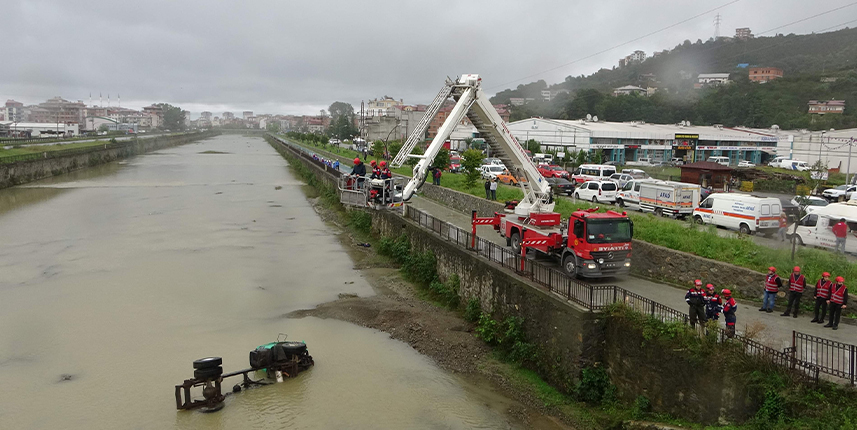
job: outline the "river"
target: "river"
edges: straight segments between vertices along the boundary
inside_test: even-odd
[[[286,162],[261,138],[226,135],[0,191],[0,423],[9,429],[244,429],[517,428],[505,414],[507,403],[481,388],[440,369],[430,360],[383,333],[334,320],[284,318],[284,314],[336,299],[339,293],[374,294],[333,232],[320,220],[300,190],[302,183],[288,170]],[[192,360],[209,355],[222,356],[226,372],[248,367],[248,351],[277,338],[280,332],[307,343],[317,365],[295,379],[230,396],[224,409],[218,413],[176,412],[173,386],[192,376]]]

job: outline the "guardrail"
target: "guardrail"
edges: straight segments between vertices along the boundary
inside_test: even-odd
[[[436,234],[441,238],[515,272],[519,276],[529,279],[549,292],[593,312],[602,311],[614,303],[621,303],[638,312],[664,322],[690,323],[688,314],[665,305],[615,285],[592,285],[570,276],[563,271],[531,259],[524,259],[523,270],[520,254],[479,236],[474,239],[470,231],[458,227],[411,206],[406,206],[405,217]],[[855,378],[855,346],[795,332],[792,346],[782,351],[772,348],[752,339],[736,334],[730,339],[725,329],[717,327],[717,338],[720,343],[730,341],[739,343],[745,353],[797,371],[810,381],[817,382],[821,373],[849,380],[854,384]],[[333,173],[333,169],[312,157],[315,153],[300,146],[275,137],[279,141],[291,148],[301,156]]]

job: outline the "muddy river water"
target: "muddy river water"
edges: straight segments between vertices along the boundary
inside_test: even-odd
[[[314,212],[285,161],[262,138],[226,135],[6,190],[0,190],[0,425],[9,429],[279,429],[516,428],[505,414],[505,400],[444,371],[406,345],[380,332],[333,320],[284,318],[284,314],[336,299],[340,292],[373,295],[373,289],[356,269],[339,240]],[[210,355],[222,356],[226,372],[247,367],[248,351],[277,338],[278,333],[288,333],[289,339],[306,341],[317,366],[287,382],[230,396],[223,411],[209,414],[176,411],[173,386],[192,375],[191,360]]]

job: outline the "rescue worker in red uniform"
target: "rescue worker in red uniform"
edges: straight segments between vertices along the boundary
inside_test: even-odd
[[[797,318],[800,305],[800,301],[803,293],[806,287],[806,281],[804,276],[800,272],[800,266],[795,266],[792,273],[789,278],[789,296],[787,308],[785,312],[780,316],[788,316],[791,312],[793,305],[794,305],[793,317]]]
[[[723,289],[721,293],[723,297],[723,311],[726,323],[726,335],[731,338],[735,335],[735,330],[736,318],[735,313],[737,309],[737,302],[731,296],[731,291],[727,289]]]
[[[841,311],[842,309],[847,307],[848,295],[847,288],[844,283],[844,278],[840,276],[836,278],[836,282],[832,287],[828,303],[830,307],[830,319],[827,325],[823,326],[832,328],[833,330],[837,330],[840,319]]]
[[[392,174],[390,170],[386,167],[386,161],[382,161],[380,162],[379,177],[381,179],[390,179],[392,178]]]
[[[373,179],[379,179],[381,174],[381,170],[380,167],[379,169],[375,160],[373,160],[369,163],[372,168],[372,172],[370,178]]]
[[[705,307],[707,320],[719,320],[719,316],[721,311],[722,302],[721,298],[717,293],[713,285],[713,284],[706,284]]]
[[[815,300],[814,315],[814,319],[810,321],[818,324],[824,323],[824,320],[827,313],[827,302],[830,298],[830,292],[833,285],[829,278],[830,278],[830,274],[828,272],[824,272],[821,279],[817,282],[814,296]],[[821,310],[821,314],[819,316],[819,310]]]
[[[694,281],[694,286],[686,294],[685,299],[689,306],[689,313],[691,326],[696,328],[698,333],[703,336],[704,332],[704,324],[706,320],[705,307],[705,292],[702,288],[702,281],[698,279]]]
[[[782,280],[776,273],[776,268],[772,266],[773,267],[769,267],[769,272],[765,279],[763,304],[759,311],[765,311],[769,313],[773,312],[775,301],[778,291],[782,286]]]

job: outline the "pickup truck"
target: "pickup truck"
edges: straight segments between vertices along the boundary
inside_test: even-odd
[[[652,158],[641,158],[636,161],[628,161],[624,164],[627,166],[653,166],[654,164]]]

